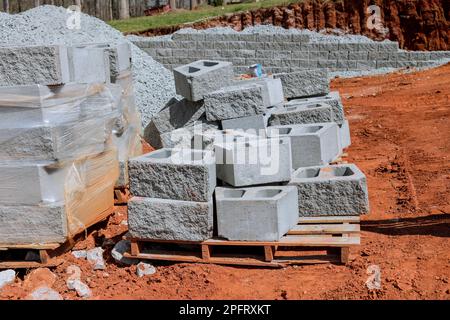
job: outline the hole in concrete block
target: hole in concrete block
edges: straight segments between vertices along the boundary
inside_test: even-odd
[[[183,153],[181,153],[183,161],[189,162],[191,161],[195,162],[196,161],[200,161],[204,160],[205,154],[203,151],[187,150],[185,149],[181,151]]]
[[[325,168],[321,170],[321,174],[323,175],[330,176],[339,177],[350,176],[354,175],[354,173],[352,169],[347,167],[340,167],[336,168]]]
[[[261,190],[257,192],[256,191],[255,197],[258,198],[272,198],[276,196],[282,192],[282,190]]]
[[[227,198],[235,198],[233,199],[242,198],[245,194],[246,192],[242,190],[225,190],[224,193],[224,197]]]
[[[296,178],[315,178],[319,176],[320,170],[321,169],[306,169],[302,170],[296,174]]]
[[[149,154],[146,156],[147,158],[160,159],[166,159],[172,156],[172,151],[170,150],[160,150],[162,151],[157,151]]]
[[[193,67],[189,67],[188,69],[188,73],[195,73],[201,70],[198,68]]]
[[[300,108],[298,107],[300,106],[288,106],[290,107],[286,107],[286,111],[294,111]]]
[[[211,67],[215,66],[219,64],[218,62],[204,61],[203,64],[205,67]]]
[[[287,135],[291,133],[292,132],[292,128],[280,128],[279,130],[279,134],[282,135]]]
[[[315,133],[323,129],[323,126],[310,126],[306,127],[298,128],[297,132],[300,133]]]

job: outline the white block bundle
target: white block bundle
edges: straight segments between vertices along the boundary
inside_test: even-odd
[[[6,47],[0,47],[0,163],[0,245],[63,243],[69,238],[82,231],[109,213],[114,205],[113,190],[117,183],[127,183],[126,169],[120,170],[123,182],[119,181],[119,160],[126,164],[129,156],[134,156],[142,153],[139,136],[140,130],[140,118],[134,103],[129,50],[122,46],[112,48],[105,45],[95,44],[68,48],[62,46]]]

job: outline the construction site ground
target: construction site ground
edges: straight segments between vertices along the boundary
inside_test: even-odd
[[[75,259],[70,253],[63,255],[64,263],[52,270],[58,277],[53,287],[66,299],[78,299],[76,293],[67,289],[65,269],[73,263],[82,268],[82,280],[92,288],[94,299],[384,299],[450,299],[450,63],[439,68],[413,73],[398,73],[364,78],[336,79],[332,82],[333,90],[340,90],[351,127],[353,143],[347,161],[357,164],[367,174],[372,214],[362,217],[362,246],[352,250],[352,261],[347,266],[335,265],[320,265],[289,267],[285,269],[269,269],[234,267],[212,265],[155,263],[157,274],[146,278],[137,278],[135,266],[125,267],[116,264],[109,251],[126,231],[126,207],[117,207],[115,215],[99,229],[88,234],[87,239],[76,244],[76,249],[92,248],[103,244],[106,249],[105,256],[108,264],[106,271],[95,271],[87,261]],[[30,278],[26,281],[26,272],[21,272],[19,281],[0,292],[0,299],[23,299],[42,279]],[[378,268],[381,273],[381,288],[369,290],[366,285],[372,271]]]

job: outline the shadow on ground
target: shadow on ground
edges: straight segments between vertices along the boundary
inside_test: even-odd
[[[450,237],[450,214],[441,214],[418,217],[410,218],[401,218],[388,220],[370,221],[361,221],[361,230],[389,235],[429,235],[439,237]]]

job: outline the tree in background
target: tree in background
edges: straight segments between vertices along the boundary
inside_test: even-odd
[[[10,11],[10,9],[9,0],[3,0],[3,11],[9,13]]]
[[[130,13],[129,0],[120,0],[119,7],[119,19],[129,19],[130,17]]]

